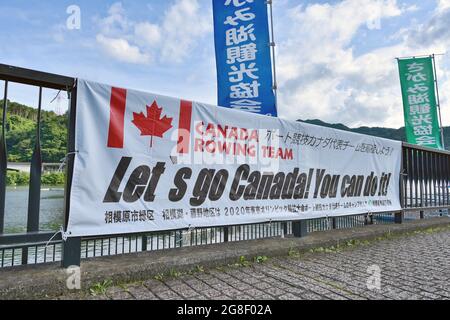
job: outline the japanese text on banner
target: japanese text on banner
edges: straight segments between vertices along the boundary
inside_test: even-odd
[[[266,115],[277,116],[273,88],[267,8],[266,0],[213,0],[215,28],[216,58],[217,62],[219,105],[225,107]]]
[[[433,148],[442,149],[442,145],[439,122],[437,112],[437,101],[435,91],[435,83],[432,58],[423,58],[405,59],[399,60],[399,65],[405,116],[406,132],[408,142],[419,145]]]

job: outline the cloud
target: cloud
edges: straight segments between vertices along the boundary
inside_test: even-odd
[[[161,50],[162,59],[167,61],[172,60],[179,62],[183,61],[191,52],[196,45],[196,41],[212,31],[212,23],[210,17],[202,11],[197,0],[179,0],[166,11],[163,22],[161,26],[162,33],[165,40]]]
[[[108,15],[98,21],[100,32],[96,37],[96,40],[102,50],[109,56],[121,62],[136,64],[148,64],[151,60],[150,54],[141,51],[141,49],[136,45],[130,42],[129,36],[127,34],[132,27],[132,22],[127,18],[125,10],[120,2],[112,4],[108,11]],[[144,34],[148,29],[145,25],[139,25],[139,31]]]
[[[450,8],[450,0],[438,0],[438,5],[437,10],[438,12],[442,12]]]
[[[159,45],[162,38],[160,27],[158,25],[146,22],[142,22],[135,25],[134,34],[135,32],[136,40],[137,42],[144,46],[155,47],[153,46]]]
[[[147,63],[150,56],[156,57],[163,62],[169,62],[181,63],[187,58],[198,45],[199,40],[212,31],[212,23],[207,15],[202,11],[198,0],[176,0],[165,12],[161,21],[135,21],[128,18],[126,14],[125,10],[120,2],[113,4],[108,11],[108,16],[99,21],[100,34],[96,37],[102,40],[108,38],[115,39],[113,49],[110,43],[103,41],[98,41],[101,46],[108,52],[115,53],[110,55],[122,61],[125,54],[119,54],[116,49],[119,47],[127,47],[132,53],[134,63]]]
[[[327,121],[339,121],[351,124],[366,123],[372,121],[366,117],[371,114],[375,116],[374,121],[381,121],[377,112],[367,112],[370,108],[366,106],[370,101],[369,96],[372,91],[376,96],[378,87],[383,86],[381,79],[386,75],[384,68],[375,55],[368,56],[362,61],[355,58],[350,44],[361,28],[372,26],[382,19],[399,16],[402,10],[393,1],[346,0],[333,5],[329,4],[314,4],[306,6],[299,6],[291,9],[289,15],[292,32],[286,41],[279,46],[280,99],[281,115],[288,118],[296,117],[301,118],[320,118]],[[375,97],[374,101],[379,102],[379,98]]]
[[[126,39],[118,38],[109,38],[99,34],[96,39],[106,53],[119,61],[128,63],[139,64],[148,64],[151,60],[149,54],[143,53],[140,50],[137,46],[130,45]]]
[[[405,12],[410,11],[409,7],[399,6],[396,1],[368,0],[346,0],[333,4],[313,4],[306,6],[298,6],[289,10],[289,24],[293,30],[278,47],[278,60],[280,111],[282,118],[318,118],[331,122],[342,122],[350,126],[367,125],[384,125],[398,127],[403,125],[403,113],[397,67],[395,57],[432,53],[449,45],[450,33],[443,25],[448,25],[450,10],[443,10],[441,6],[437,7],[435,15],[426,23],[417,26],[399,34],[397,44],[374,49],[356,57],[353,48],[355,39],[363,28],[368,29],[379,24],[382,28],[387,19],[398,17]],[[445,79],[443,86],[450,86]]]
[[[407,45],[413,48],[420,48],[434,46],[439,46],[443,51],[450,43],[450,31],[449,27],[450,17],[450,3],[449,6],[445,8],[439,7],[437,8],[436,13],[429,21],[420,25],[417,28],[411,29],[407,35]]]
[[[63,24],[57,24],[52,27],[51,34],[54,41],[61,44],[62,43],[64,43],[65,39],[65,33],[67,29],[67,27]]]
[[[99,25],[101,34],[107,36],[116,36],[125,32],[127,32],[130,26],[130,23],[127,18],[125,10],[123,7],[121,2],[117,2],[112,5],[108,10],[108,16],[105,17],[99,20]]]

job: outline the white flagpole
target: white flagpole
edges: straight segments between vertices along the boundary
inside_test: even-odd
[[[438,84],[437,72],[435,55],[434,53],[432,56],[434,72],[434,78],[436,94],[438,108],[439,114],[439,119],[441,135],[442,145],[443,149],[445,149],[444,133],[444,129],[442,119],[441,106],[439,93]]]

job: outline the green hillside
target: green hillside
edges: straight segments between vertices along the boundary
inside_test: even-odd
[[[342,124],[332,124],[321,121],[322,120],[298,120],[301,122],[337,129],[347,131],[380,137],[395,140],[402,141],[406,141],[405,128],[396,129],[380,127],[368,127],[350,128]],[[445,145],[449,151],[450,143],[450,127],[444,127],[444,135]]]
[[[13,102],[8,102],[7,114],[6,135],[8,155],[8,161],[15,162],[30,162],[36,139],[36,128],[37,110],[21,104]],[[67,144],[67,116],[59,116],[53,112],[43,111],[41,122],[41,144],[43,161],[49,163],[59,163],[65,157]],[[0,106],[3,107],[3,101],[0,99]],[[0,125],[2,120],[0,115]]]

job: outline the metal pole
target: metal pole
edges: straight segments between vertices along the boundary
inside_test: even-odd
[[[294,237],[300,238],[302,237],[306,237],[308,233],[307,226],[307,220],[300,220],[298,221],[294,221],[292,222],[292,226]]]
[[[269,5],[270,21],[271,36],[270,45],[272,53],[273,83],[273,87],[275,98],[275,107],[278,114],[278,90],[277,79],[276,68],[275,45],[276,47],[274,33],[273,12],[273,5],[272,0],[267,0],[267,4]]]
[[[430,57],[430,55],[417,55],[413,56],[409,56],[397,57],[394,59],[399,60],[414,58],[419,58]],[[434,54],[434,56],[442,56],[446,54],[444,53],[440,53],[438,54]]]
[[[6,122],[8,102],[8,81],[5,81],[3,104],[2,124],[0,140],[0,234],[3,234],[4,230],[5,205],[6,191],[7,160],[6,135]]]
[[[36,140],[34,150],[32,155],[30,171],[29,190],[28,209],[27,232],[35,232],[39,231],[40,198],[41,194],[41,184],[42,166],[41,143],[40,133],[41,129],[41,118],[42,104],[43,88],[39,86],[39,96],[38,109],[36,131]]]
[[[69,218],[70,200],[70,195],[72,186],[73,170],[76,152],[75,147],[75,129],[76,117],[77,95],[77,80],[71,88],[66,88],[69,96],[69,117],[68,140],[68,154],[66,158],[66,174],[65,191],[64,204],[65,208],[64,217],[64,230],[67,231]],[[67,268],[71,266],[80,266],[81,260],[81,238],[73,238],[69,237],[66,241],[63,242],[62,251],[62,267]]]
[[[444,131],[444,129],[442,121],[441,107],[440,100],[438,85],[437,70],[436,65],[435,54],[432,55],[432,56],[434,72],[434,78],[436,93],[437,102],[439,113],[439,119],[441,135],[442,145],[445,151]]]

